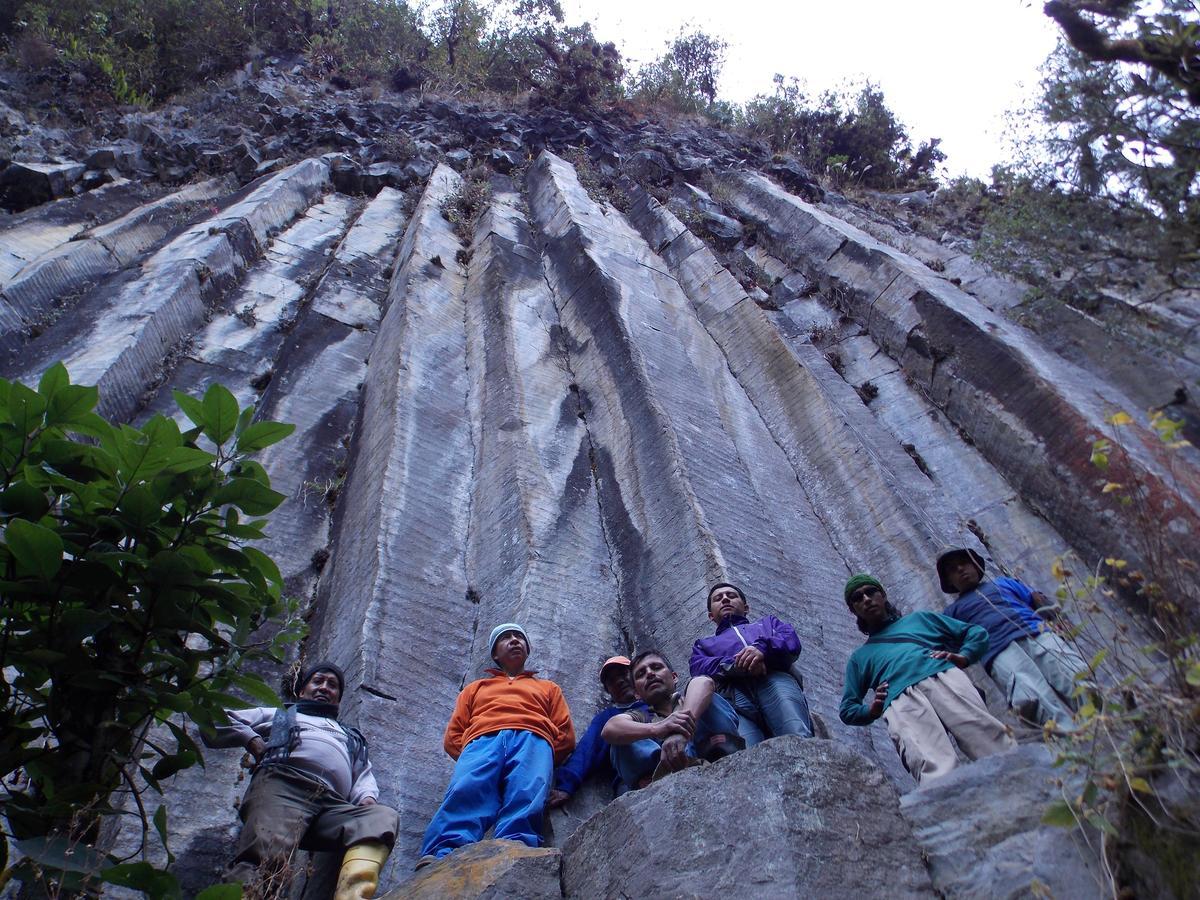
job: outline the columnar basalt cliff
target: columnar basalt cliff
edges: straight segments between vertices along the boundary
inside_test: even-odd
[[[447,103],[347,105],[341,151],[277,160],[315,142],[306,129],[327,112],[284,106],[269,78],[250,85],[279,146],[205,163],[215,173],[167,189],[134,152],[105,186],[0,218],[0,346],[4,376],[28,381],[62,358],[76,381],[100,384],[106,414],[132,420],[172,408],[170,390],[197,391],[216,381],[298,431],[262,460],[287,500],[273,517],[268,545],[294,594],[311,605],[306,655],[340,661],[350,681],[342,711],[367,734],[384,801],[400,809],[402,833],[385,881],[404,882],[451,771],[440,738],[458,690],[488,663],[487,633],[497,621],[520,620],[533,638],[533,664],[563,687],[580,732],[603,701],[594,671],[606,655],[657,646],[684,672],[692,640],[706,630],[705,589],[717,579],[743,584],[754,610],[797,623],[808,695],[828,740],[779,742],[602,808],[604,789],[592,788],[550,821],[550,842],[563,848],[563,880],[538,875],[538,896],[712,896],[824,896],[873,894],[983,896],[959,863],[968,849],[983,871],[1015,847],[1043,846],[1024,870],[1003,869],[1004,897],[1048,884],[1056,897],[1096,896],[1093,865],[1059,832],[1051,840],[1030,810],[1049,800],[1050,758],[1029,747],[917,805],[883,727],[849,729],[837,719],[844,664],[861,639],[840,597],[851,572],[874,571],[906,610],[943,605],[931,562],[945,546],[973,546],[997,569],[1045,586],[1057,555],[1132,554],[1134,521],[1097,491],[1088,457],[1109,413],[1166,402],[1127,360],[1165,365],[1130,339],[1122,365],[1093,365],[1077,348],[1097,324],[1066,319],[1044,336],[1005,316],[1021,292],[964,257],[927,266],[930,248],[892,246],[850,223],[867,215],[771,166],[764,154],[707,133],[470,110]],[[236,828],[238,760],[210,753],[206,768],[178,775],[169,797],[176,867],[190,891],[216,881]],[[674,857],[648,839],[656,809],[727,847],[733,814],[739,842],[754,843],[755,791],[785,790],[781,770],[804,783],[772,810],[756,859],[789,859],[744,882],[704,871],[704,852],[688,856],[692,889],[652,878]],[[1133,429],[1125,476],[1142,484],[1174,554],[1194,557],[1200,525],[1200,464],[1186,448],[1169,475],[1156,436]],[[555,854],[487,863],[496,880],[426,873],[396,896],[431,896],[439,884],[470,884],[475,896],[512,896],[511,866],[558,867]],[[860,865],[862,835],[887,842],[897,879],[838,879],[837,868]],[[1192,373],[1197,308],[1139,311],[1181,333],[1188,347],[1170,365]],[[481,179],[491,187],[471,220],[446,214]],[[383,136],[398,133],[421,144],[403,160],[389,160]],[[211,153],[201,142],[184,163],[159,149],[158,176]],[[973,815],[962,831],[938,829],[936,809]],[[997,711],[1004,705],[987,677],[975,676]],[[711,867],[738,866],[738,857],[708,854]],[[1008,805],[968,802],[1004,790]],[[619,851],[624,869],[599,866]]]

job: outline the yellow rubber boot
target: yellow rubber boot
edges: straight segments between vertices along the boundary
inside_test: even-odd
[[[345,853],[340,871],[335,893],[335,900],[370,900],[374,895],[377,888],[381,869],[390,852],[386,846],[377,842],[367,842],[350,847]]]

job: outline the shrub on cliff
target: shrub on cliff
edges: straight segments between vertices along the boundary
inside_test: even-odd
[[[869,82],[855,90],[825,91],[815,99],[805,94],[798,79],[776,75],[773,95],[758,95],[746,104],[742,117],[743,126],[751,135],[766,140],[776,153],[793,153],[811,170],[825,174],[839,185],[847,183],[882,189],[925,187],[931,185],[938,165],[945,159],[936,139],[924,143],[914,151],[907,131],[891,111],[881,89]]]
[[[1200,288],[1200,85],[1195,4],[1190,1],[1091,3],[1057,0],[1046,5],[1047,12],[1064,28],[1064,37],[1043,68],[1040,98],[1032,109],[1020,112],[1013,133],[1021,134],[1011,163],[996,170],[981,252],[986,260],[1033,283],[1041,292],[1089,311],[1112,298],[1172,300]],[[1032,131],[1019,127],[1031,122],[1039,125]]]
[[[668,43],[666,52],[656,60],[640,68],[630,81],[629,92],[632,100],[666,108],[674,112],[707,113],[717,105],[717,86],[724,64],[728,43],[700,30],[682,31]]]
[[[263,537],[264,517],[283,500],[251,454],[289,435],[294,426],[254,419],[224,387],[212,386],[201,400],[176,393],[178,404],[195,426],[182,431],[173,419],[155,415],[139,428],[108,422],[94,412],[98,389],[73,385],[59,363],[46,372],[36,390],[0,379],[0,635],[0,772],[7,790],[0,802],[7,833],[26,857],[3,875],[65,892],[94,877],[145,889],[165,882],[146,862],[116,866],[94,849],[113,794],[124,787],[123,799],[147,832],[152,823],[166,843],[166,807],[149,812],[145,792],[176,772],[202,761],[198,747],[171,715],[184,712],[201,726],[224,721],[223,708],[242,704],[228,693],[235,689],[265,703],[278,703],[275,693],[246,667],[255,660],[280,660],[282,648],[299,634],[274,561],[246,543]],[[270,638],[253,637],[261,624],[282,616],[289,621]]]

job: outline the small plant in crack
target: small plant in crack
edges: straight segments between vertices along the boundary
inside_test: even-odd
[[[490,185],[481,177],[475,176],[463,181],[461,187],[446,198],[441,205],[441,213],[454,227],[455,234],[463,241],[470,241],[476,223],[491,201],[492,193]]]
[[[859,385],[855,389],[865,405],[869,405],[879,395],[879,389],[872,381],[868,380]]]
[[[257,303],[252,303],[244,306],[234,314],[236,318],[249,327],[254,328],[258,322],[256,312]]]

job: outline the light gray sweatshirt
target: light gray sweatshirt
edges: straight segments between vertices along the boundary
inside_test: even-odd
[[[336,793],[356,806],[367,798],[378,800],[379,790],[369,760],[355,771],[349,755],[345,729],[334,719],[297,713],[296,722],[300,729],[298,744],[287,757],[287,764],[324,782]],[[276,708],[260,708],[226,710],[231,724],[216,728],[216,736],[211,740],[205,739],[205,745],[215,748],[247,747],[256,736],[268,741]]]

